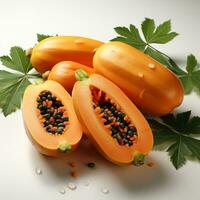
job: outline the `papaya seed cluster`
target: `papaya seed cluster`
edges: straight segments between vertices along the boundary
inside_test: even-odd
[[[96,87],[92,86],[90,87],[93,100],[93,107],[95,111],[100,118],[104,125],[108,130],[110,134],[120,145],[124,145],[131,146],[135,143],[136,143],[137,137],[137,131],[130,119],[120,108],[112,99],[108,97],[106,93]]]
[[[66,110],[63,105],[61,101],[49,91],[47,90],[41,91],[37,99],[37,108],[39,111],[39,117],[40,121],[45,129],[49,134],[63,134],[64,130],[68,124],[69,118],[68,118]]]

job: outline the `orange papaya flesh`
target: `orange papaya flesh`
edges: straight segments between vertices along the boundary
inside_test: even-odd
[[[67,154],[64,153],[74,150],[77,146],[82,136],[82,130],[74,110],[71,97],[60,84],[54,81],[49,80],[41,84],[35,85],[31,85],[26,88],[23,98],[22,107],[22,111],[25,129],[28,136],[31,141],[40,153],[50,156],[57,157],[62,156]]]
[[[136,104],[139,109],[148,114],[155,116],[161,116],[170,113],[176,107],[180,105],[183,100],[184,94],[183,86],[180,81],[177,76],[164,66],[152,58],[143,53],[129,45],[124,43],[115,41],[105,44],[98,48],[94,56],[93,63],[95,73],[102,75],[109,79],[121,88],[132,101]]]
[[[92,74],[94,70],[90,67],[88,67],[79,63],[70,61],[62,61],[54,65],[54,66],[51,70],[48,76],[48,80],[52,80],[56,81],[62,85],[66,90],[68,92],[71,94],[73,87],[76,81],[75,75],[75,71],[78,69],[81,69],[85,70],[88,74]]]
[[[151,130],[147,121],[138,109],[122,91],[122,90],[109,80],[98,74],[93,74],[89,77],[81,71],[79,69],[76,75],[81,81],[76,82],[72,92],[72,98],[76,114],[83,127],[84,131],[103,156],[115,164],[123,165],[133,163],[136,165],[141,165],[144,161],[144,156],[147,155],[152,148],[153,142],[153,138]]]
[[[96,48],[97,48],[104,43],[101,42],[93,39],[83,37],[75,36],[57,36],[53,37],[50,37],[41,41],[33,48],[31,55],[31,62],[35,69],[41,74],[47,71],[51,70],[52,67],[59,62],[67,60],[77,62],[87,66],[92,67],[92,62],[94,53]]]

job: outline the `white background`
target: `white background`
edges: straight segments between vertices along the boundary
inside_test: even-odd
[[[63,199],[104,199],[127,200],[131,199],[144,200],[184,200],[188,199],[195,200],[200,200],[200,164],[188,162],[184,167],[177,171],[172,166],[166,153],[152,152],[148,159],[155,162],[156,166],[152,168],[145,166],[138,168],[130,166],[126,167],[117,167],[105,160],[93,149],[84,145],[77,151],[65,160],[59,160],[47,158],[37,153],[30,143],[25,134],[22,121],[21,112],[19,111],[5,118],[0,114],[0,146],[1,150],[0,169],[0,200],[27,199],[31,200],[40,199],[56,200]],[[0,55],[7,54],[11,46],[17,45],[27,48],[33,46],[36,42],[36,33],[67,35],[78,35],[95,38],[103,41],[107,41],[115,36],[113,27],[121,25],[126,26],[132,23],[139,26],[142,21],[146,17],[154,18],[158,24],[165,20],[172,18],[173,30],[181,34],[174,41],[166,45],[162,45],[158,48],[164,51],[181,63],[185,62],[186,56],[190,53],[194,53],[200,61],[200,39],[199,35],[200,7],[200,1],[196,0],[185,1],[181,0],[157,0],[145,1],[123,0],[79,1],[75,0],[71,1],[63,0],[52,1],[36,0],[30,1],[26,0],[10,1],[6,1],[0,0]],[[193,94],[186,97],[183,104],[178,110],[184,110],[193,109],[193,114],[200,115],[200,98]],[[70,169],[68,165],[68,161],[75,161],[78,166],[79,178],[75,180],[69,176]],[[97,166],[94,170],[89,169],[83,165],[89,161],[95,161]],[[65,187],[71,181],[77,184],[77,190],[71,191]],[[39,176],[35,174],[35,168],[37,167],[42,168],[43,174]],[[100,193],[103,187],[108,188],[111,192],[107,195]],[[63,187],[66,188],[66,195],[61,195],[58,190]],[[84,186],[87,181],[90,185],[88,187]]]

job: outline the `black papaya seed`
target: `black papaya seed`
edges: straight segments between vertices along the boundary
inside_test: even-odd
[[[133,143],[130,139],[128,142],[129,147],[130,146],[134,144]]]
[[[118,112],[118,116],[121,120],[122,119],[125,117],[125,114],[122,112]]]
[[[61,119],[56,119],[57,124],[58,123],[62,123],[64,121]]]
[[[51,133],[52,131],[52,129],[48,127],[46,129],[47,132]]]
[[[40,98],[44,101],[47,99],[45,98],[47,97],[43,96]]]
[[[56,133],[61,134],[62,134],[63,130],[59,129],[58,130],[57,128]]]
[[[62,123],[57,124],[58,127],[64,127],[64,124]]]
[[[47,113],[48,114],[44,114],[43,117],[47,119],[48,119],[52,116],[51,115]]]
[[[46,126],[50,125],[50,122],[49,121],[45,121],[44,124],[44,126]]]
[[[67,117],[63,117],[62,120],[64,121],[68,121],[70,119]]]
[[[95,163],[91,162],[90,162],[86,164],[89,168],[94,168],[95,167]]]
[[[56,98],[53,94],[51,97],[51,100],[55,101],[56,99]]]

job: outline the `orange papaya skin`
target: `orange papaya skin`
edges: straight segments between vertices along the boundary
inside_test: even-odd
[[[81,139],[82,135],[82,129],[74,110],[71,97],[60,84],[54,81],[49,80],[41,84],[35,85],[31,85],[26,88],[23,98],[22,107],[22,114],[25,128],[27,135],[31,142],[40,153],[48,156],[57,157],[62,157],[67,155],[67,152],[73,151],[78,145]],[[60,99],[67,110],[69,118],[69,124],[64,133],[60,135],[48,134],[47,132],[41,124],[39,120],[37,106],[37,98],[42,90],[49,90]],[[61,145],[65,145],[69,146],[69,151],[63,152],[60,150]]]
[[[56,36],[54,37],[50,37],[41,41],[33,48],[31,56],[31,62],[34,67],[38,72],[43,73],[51,69],[57,62],[68,60],[78,62],[82,64],[87,66],[92,67],[92,61],[95,49],[99,47],[99,46],[103,44],[102,42],[96,40],[83,37],[75,36]]]
[[[51,70],[48,77],[48,80],[52,80],[56,81],[62,85],[66,90],[68,92],[71,94],[73,87],[76,81],[75,75],[75,71],[78,69],[82,69],[86,71],[88,74],[92,74],[94,70],[93,69],[93,68],[88,67],[79,63],[70,61],[62,61],[58,63],[51,69]]]
[[[97,148],[104,157],[115,164],[120,165],[125,165],[130,164],[134,161],[134,157],[135,153],[139,152],[143,154],[143,155],[147,155],[152,148],[153,144],[153,138],[151,130],[148,123],[142,114],[121,89],[109,80],[100,75],[96,74],[92,74],[87,80],[81,81],[77,81],[74,86],[72,93],[72,97],[75,111],[79,120],[82,125],[84,132],[87,136]],[[94,110],[92,101],[92,97],[90,89],[91,85],[101,89],[103,91],[110,96],[112,100],[122,107],[124,112],[126,113],[133,122],[138,132],[138,136],[137,143],[130,147],[128,146],[120,146],[109,134],[107,129],[102,123],[97,116]],[[81,100],[84,99],[84,101]]]
[[[96,52],[94,56],[93,62],[95,73],[101,74],[109,79],[119,86],[140,109],[144,112],[151,115],[155,116],[159,116],[164,115],[171,112],[174,108],[180,105],[183,99],[184,91],[181,83],[179,79],[169,70],[161,64],[155,60],[143,53],[129,45],[121,42],[109,42],[109,43],[102,45]]]

